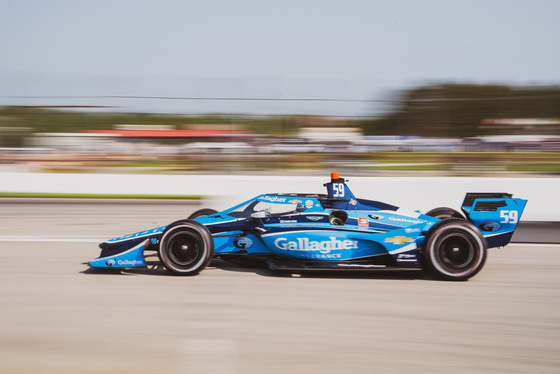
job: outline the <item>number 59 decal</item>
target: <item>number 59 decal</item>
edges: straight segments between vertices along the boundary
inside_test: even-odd
[[[510,211],[506,210],[502,210],[501,212],[500,210],[500,216],[501,220],[500,223],[511,223],[513,224],[518,223],[518,212],[514,210]]]
[[[344,197],[345,192],[344,185],[345,184],[339,183],[335,183],[334,182],[333,187],[334,192],[333,197]]]

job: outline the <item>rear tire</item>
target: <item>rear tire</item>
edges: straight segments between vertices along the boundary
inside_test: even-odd
[[[214,253],[213,248],[213,240],[211,234],[203,225],[195,221],[189,220],[174,222],[166,228],[161,237],[158,254],[161,261],[167,270],[176,275],[195,275],[205,268],[212,258]]]
[[[469,279],[480,271],[486,261],[487,253],[486,241],[475,226],[469,222],[456,218],[450,218],[441,221],[435,224],[428,234],[424,246],[424,263],[429,271],[439,278],[447,280],[463,281]]]
[[[216,210],[205,208],[204,208],[196,211],[189,216],[188,219],[193,219],[218,213]]]
[[[426,215],[440,219],[454,218],[458,218],[465,219],[465,217],[459,212],[451,208],[445,207],[439,207],[433,209],[426,213]]]

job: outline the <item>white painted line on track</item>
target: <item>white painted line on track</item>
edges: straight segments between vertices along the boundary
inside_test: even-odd
[[[87,243],[101,243],[107,239],[79,236],[31,236],[1,235],[0,238],[0,242],[64,242]]]
[[[559,247],[560,249],[560,243],[513,243],[509,243],[511,244],[506,244],[508,245],[502,248],[513,247],[528,247],[526,246],[537,247],[547,248],[554,247]]]

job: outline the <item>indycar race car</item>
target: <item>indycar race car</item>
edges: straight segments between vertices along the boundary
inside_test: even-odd
[[[89,262],[90,267],[111,268],[146,267],[144,251],[157,251],[160,261],[169,272],[178,275],[194,275],[204,269],[214,257],[237,264],[262,264],[271,269],[298,272],[313,270],[370,270],[393,269],[424,269],[439,278],[449,280],[466,280],[478,273],[485,263],[488,248],[505,246],[509,243],[527,202],[506,193],[467,193],[462,205],[463,214],[450,208],[436,208],[426,213],[408,212],[389,204],[355,197],[342,177],[332,172],[330,182],[326,183],[327,194],[263,194],[221,212],[202,208],[188,218],[163,226],[108,240],[100,244],[101,252],[100,257]]]

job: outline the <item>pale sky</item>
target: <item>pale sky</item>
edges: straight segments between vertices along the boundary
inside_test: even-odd
[[[53,1],[0,0],[0,105],[114,105],[118,110],[190,113],[213,112],[283,113],[304,113],[357,116],[375,114],[381,104],[360,102],[266,101],[223,101],[91,98],[95,96],[131,96],[273,98],[321,98],[350,100],[387,99],[398,90],[433,82],[499,83],[521,85],[559,85],[560,78],[560,0],[479,0],[307,1],[303,0],[171,1],[167,0]]]

